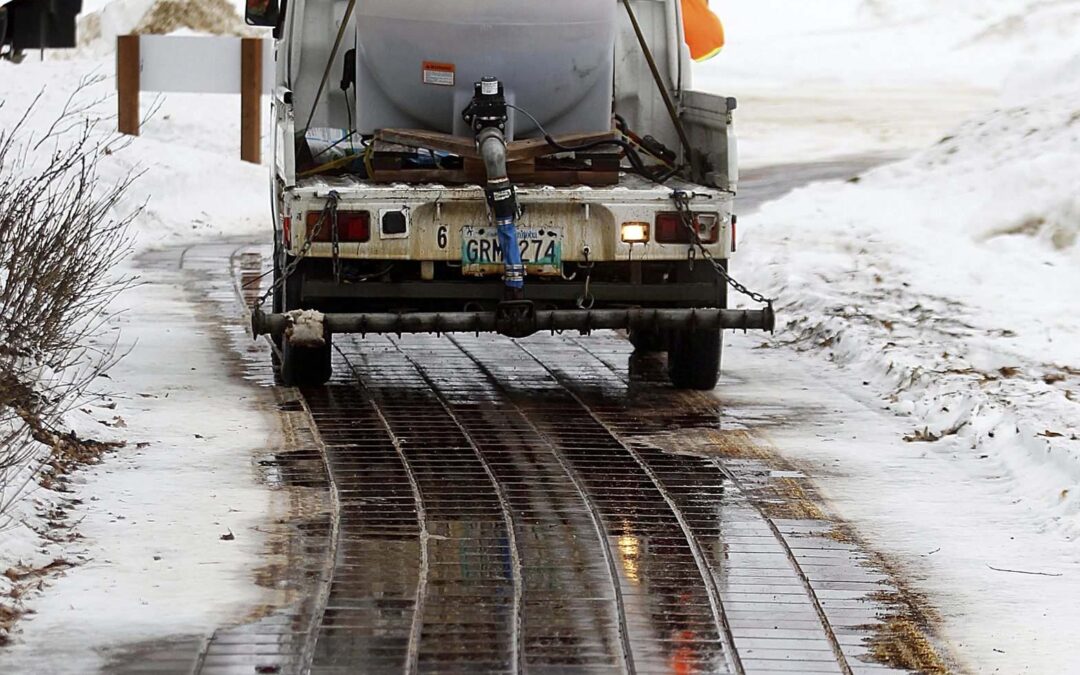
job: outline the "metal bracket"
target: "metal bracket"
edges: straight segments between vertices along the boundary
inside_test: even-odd
[[[496,308],[495,317],[495,326],[498,333],[514,338],[521,338],[530,336],[537,332],[538,324],[535,304],[531,301],[525,300],[501,301]]]

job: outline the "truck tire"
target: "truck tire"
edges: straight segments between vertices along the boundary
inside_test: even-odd
[[[286,338],[282,340],[282,356],[280,370],[282,383],[287,386],[319,386],[325,384],[332,377],[332,347],[331,336],[327,334],[325,346],[317,348],[293,347]]]
[[[719,381],[722,347],[722,334],[720,330],[678,330],[671,332],[668,356],[668,372],[671,382],[676,389],[693,390],[713,390]]]
[[[271,294],[272,312],[277,314],[284,312],[284,293],[282,277],[282,265],[283,255],[278,235],[276,234],[273,258],[273,269]],[[272,368],[276,384],[283,384],[281,372],[281,354],[283,347],[283,340],[279,337],[270,336],[272,344],[271,357]]]
[[[324,346],[316,348],[292,346],[287,338],[282,337],[279,345],[281,354],[280,371],[280,382],[287,386],[319,386],[326,383],[332,377],[332,340],[330,334],[326,334]],[[304,264],[295,265],[294,273],[282,283],[284,292],[281,297],[282,311],[286,312],[298,309],[311,309],[301,306],[301,288],[305,271]],[[285,262],[286,267],[292,265],[295,260],[286,255]]]
[[[667,350],[667,344],[661,331],[653,329],[654,330],[630,330],[627,337],[637,352],[648,353],[663,352]]]

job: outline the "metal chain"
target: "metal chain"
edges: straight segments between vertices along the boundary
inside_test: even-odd
[[[578,269],[584,269],[586,273],[584,285],[583,294],[577,298],[576,302],[577,308],[588,310],[592,309],[595,304],[595,298],[592,296],[590,288],[591,282],[591,276],[596,263],[589,261],[590,252],[587,246],[584,251],[585,262],[578,265]]]
[[[274,291],[282,287],[288,278],[293,274],[303,258],[307,255],[320,232],[328,216],[332,217],[334,221],[334,233],[336,239],[336,231],[337,207],[340,196],[336,191],[332,191],[327,195],[327,200],[318,220],[306,237],[305,243],[292,262],[284,269],[282,274],[255,303],[254,309],[259,310]]]
[[[340,255],[340,249],[338,217],[337,205],[335,200],[331,207],[330,213],[331,221],[332,255],[332,268],[335,284],[341,284],[342,266]]]
[[[690,233],[692,241],[703,259],[709,263],[720,277],[735,291],[748,297],[754,301],[771,307],[774,301],[762,294],[751,290],[733,278],[723,266],[705,246],[695,225],[693,216],[690,206],[691,195],[683,191],[673,191],[672,198],[683,225]]]

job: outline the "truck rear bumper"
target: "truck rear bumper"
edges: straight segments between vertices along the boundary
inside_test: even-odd
[[[539,331],[575,330],[584,333],[601,329],[694,329],[709,330],[728,329],[773,331],[776,319],[771,308],[757,310],[703,309],[638,309],[552,310],[536,311],[529,302],[504,303],[494,311],[419,313],[355,313],[324,314],[324,331],[330,334],[353,333],[365,334],[370,333],[407,334],[416,333],[495,332],[513,337],[524,337]],[[284,336],[292,319],[290,314],[267,314],[256,309],[252,317],[254,335]]]

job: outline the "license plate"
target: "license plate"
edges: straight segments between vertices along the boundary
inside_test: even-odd
[[[518,227],[517,232],[519,249],[528,274],[548,276],[561,274],[561,253],[563,237],[562,231],[550,228]],[[462,270],[464,274],[475,275],[499,274],[503,273],[503,252],[497,237],[497,229],[492,226],[464,226],[462,230]]]

